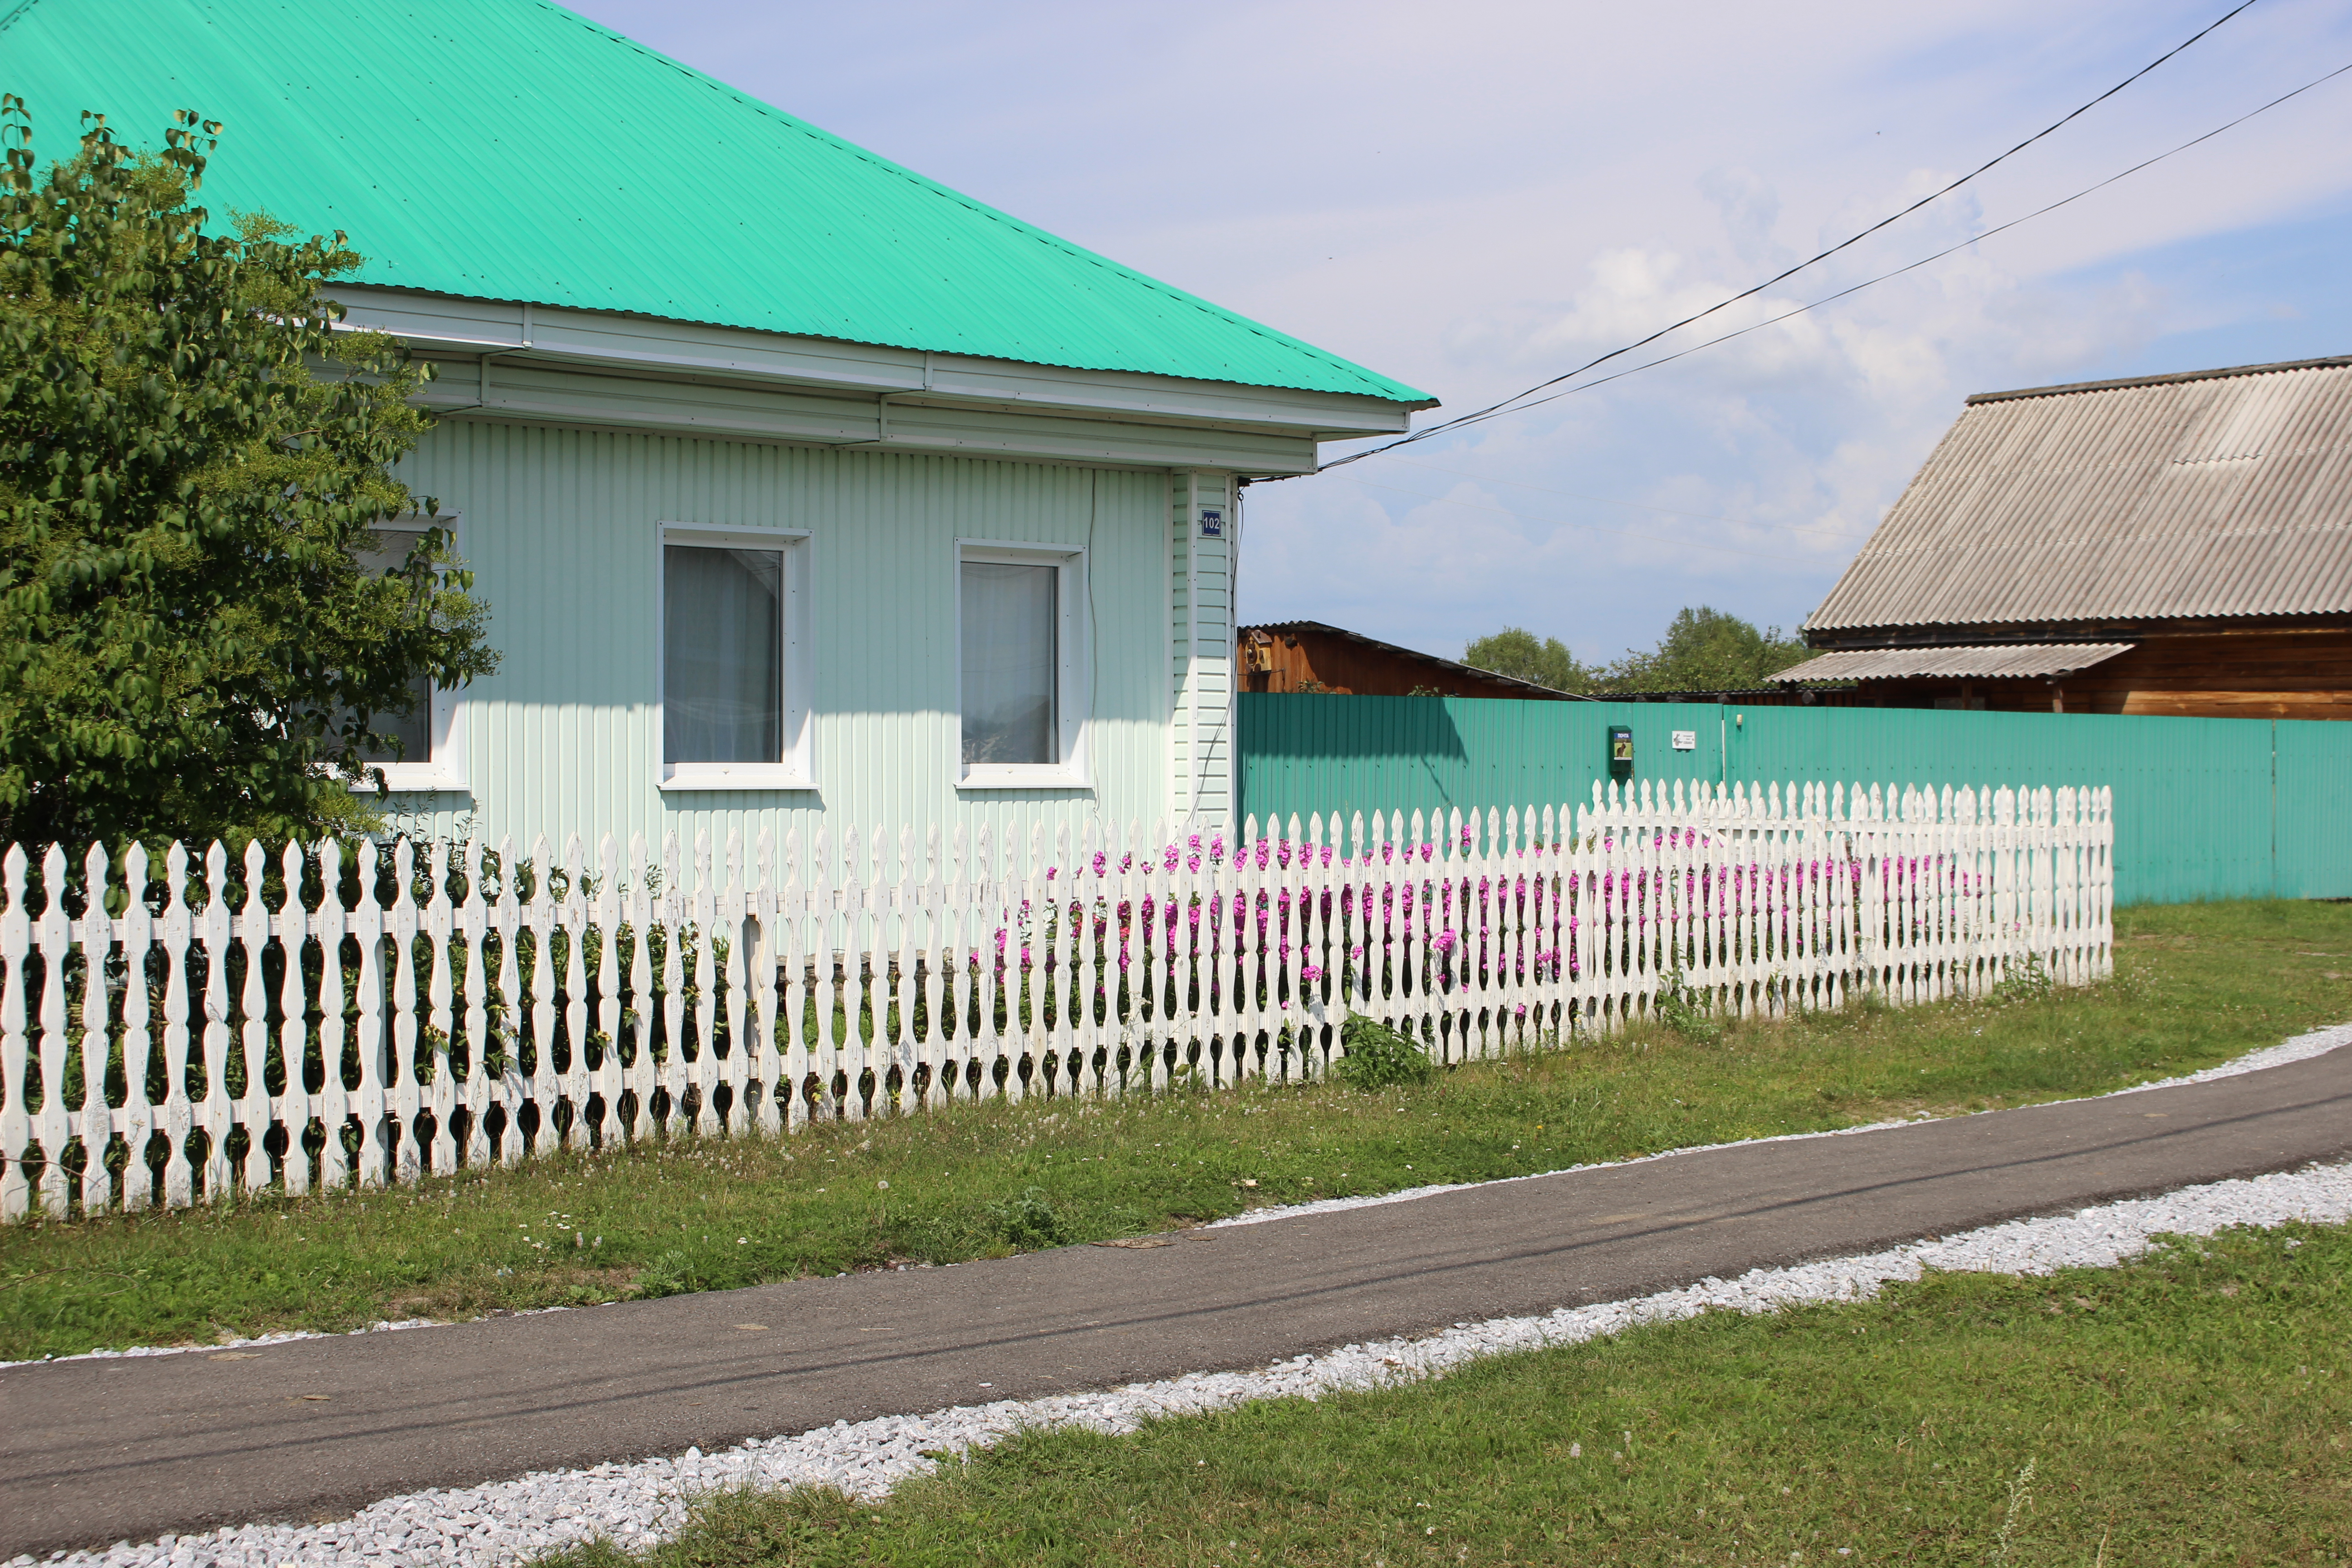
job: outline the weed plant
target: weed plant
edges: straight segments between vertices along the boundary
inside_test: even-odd
[[[1341,1026],[1342,1053],[1334,1068],[1335,1075],[1343,1085],[1360,1091],[1373,1092],[1402,1085],[1422,1086],[1434,1079],[1439,1069],[1428,1051],[1412,1039],[1362,1015],[1350,1016]]]
[[[1896,1009],[1866,998],[1839,1014],[1731,1022],[1704,1045],[1659,1024],[1365,1090],[1337,1083],[1106,1100],[1059,1099],[816,1127],[786,1139],[678,1139],[598,1154],[549,1154],[517,1169],[466,1172],[397,1189],[284,1198],[274,1194],[177,1212],[28,1222],[0,1229],[0,1360],[426,1316],[446,1319],[888,1267],[917,1267],[1177,1227],[1275,1204],[1509,1176],[1705,1143],[2087,1095],[2209,1066],[2352,1013],[2352,906],[2251,902],[2121,911],[2116,980],[2081,992],[2022,986],[1982,1002]]]

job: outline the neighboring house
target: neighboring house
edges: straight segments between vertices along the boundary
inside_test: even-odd
[[[1019,222],[551,5],[516,0],[37,0],[0,16],[0,89],[24,96],[43,156],[70,154],[86,110],[133,143],[157,138],[184,106],[226,125],[200,195],[215,215],[261,208],[307,232],[343,229],[369,260],[341,298],[352,323],[392,331],[438,368],[427,399],[441,421],[399,473],[454,525],[505,660],[495,677],[434,697],[404,760],[385,769],[399,808],[425,831],[626,837],[862,829],[1059,826],[1224,821],[1230,773],[1229,599],[1243,477],[1310,471],[1318,441],[1401,432],[1429,397]]]
[[[1803,630],[1822,656],[1773,676],[1775,682],[1850,681],[1887,706],[2352,720],[2352,356],[1980,395],[1975,396]]]
[[[1291,621],[1241,627],[1235,644],[1244,692],[1376,696],[1426,695],[1545,700],[1599,700],[1643,703],[1740,700],[1750,705],[1855,705],[1855,693],[1843,689],[1712,689],[1702,691],[1570,693],[1383,642],[1350,631],[1314,621]]]
[[[1429,695],[1570,700],[1570,695],[1517,679],[1470,667],[1314,621],[1293,621],[1241,627],[1236,644],[1244,691],[1349,695]]]

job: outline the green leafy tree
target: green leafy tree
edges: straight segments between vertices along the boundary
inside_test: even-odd
[[[1704,605],[1679,611],[1657,647],[1646,653],[1631,650],[1605,671],[1603,684],[1607,689],[1635,691],[1686,691],[1747,689],[1762,686],[1769,676],[1811,656],[1800,637],[1784,636],[1777,626],[1761,630],[1739,617]]]
[[[1629,650],[1622,658],[1604,666],[1584,667],[1558,638],[1538,639],[1532,632],[1515,626],[1469,643],[1462,662],[1563,691],[1590,694],[1621,691],[1685,691],[1752,689],[1764,684],[1767,677],[1812,656],[1799,637],[1784,636],[1777,626],[1761,630],[1737,616],[1703,605],[1678,611],[1662,641],[1652,651]]]
[[[372,758],[398,754],[388,716],[414,711],[423,680],[456,686],[495,668],[480,604],[444,529],[434,528],[389,572],[362,565],[386,521],[436,513],[388,474],[427,424],[409,401],[424,378],[388,337],[335,330],[341,312],[319,289],[360,263],[341,237],[299,240],[264,216],[238,215],[230,234],[205,233],[206,209],[190,204],[220,128],[184,111],[159,153],[132,155],[96,116],[76,155],[37,174],[23,100],[0,96],[0,841],[311,837],[370,816],[352,794]]]
[[[1462,662],[1472,667],[1524,680],[1556,690],[1580,692],[1589,689],[1593,677],[1558,638],[1538,639],[1533,633],[1518,626],[1508,626],[1500,632],[1471,641],[1465,648]]]

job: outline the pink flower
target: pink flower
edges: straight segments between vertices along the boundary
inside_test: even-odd
[[[1450,954],[1457,944],[1458,939],[1454,931],[1449,928],[1441,931],[1434,940],[1434,946],[1440,954]]]
[[[1299,975],[1303,983],[1312,984],[1319,981],[1323,976],[1325,972],[1318,966],[1312,964],[1307,964],[1300,967]]]

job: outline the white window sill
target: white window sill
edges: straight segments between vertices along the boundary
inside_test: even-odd
[[[963,790],[1061,789],[1091,789],[1091,779],[1084,770],[1056,765],[1019,764],[984,764],[965,766],[957,787]]]
[[[664,769],[656,785],[663,792],[731,791],[757,790],[772,791],[814,791],[818,787],[814,778],[798,766],[780,763],[750,763],[742,764],[687,764]]]
[[[373,795],[377,793],[373,775],[379,768],[384,778],[386,794],[422,793],[468,793],[470,786],[463,775],[427,764],[387,763],[371,766],[369,778],[352,783],[350,787],[353,794]]]

